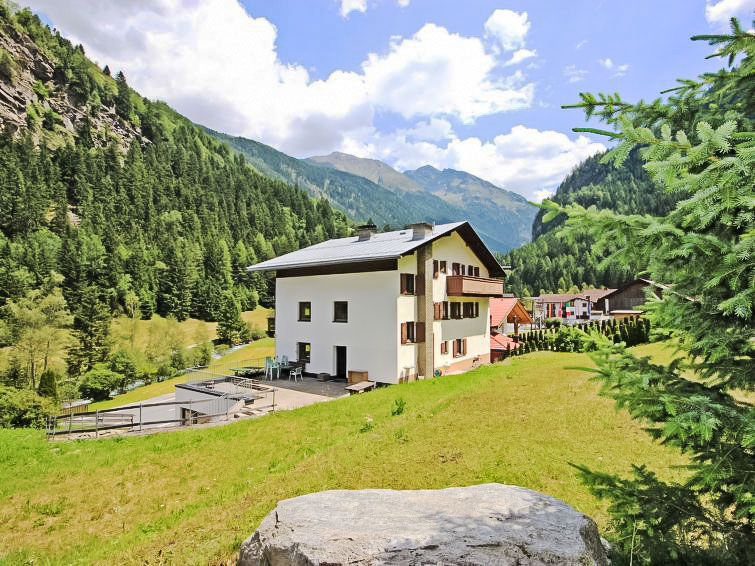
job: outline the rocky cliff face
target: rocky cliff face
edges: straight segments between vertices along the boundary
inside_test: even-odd
[[[37,143],[43,141],[52,148],[73,140],[76,131],[88,115],[94,145],[103,145],[107,139],[116,139],[121,146],[126,147],[134,137],[146,142],[135,128],[118,117],[113,106],[107,106],[99,102],[80,103],[72,91],[69,84],[60,78],[56,72],[56,61],[53,56],[40,49],[27,34],[5,21],[0,21],[0,56],[5,59],[0,74],[0,127],[10,126],[13,130],[29,130]],[[45,127],[42,117],[51,110],[54,121]],[[103,75],[100,80],[113,81]]]

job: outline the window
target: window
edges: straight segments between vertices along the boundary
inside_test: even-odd
[[[334,301],[334,315],[333,322],[348,322],[348,302],[344,301]]]
[[[311,321],[311,302],[299,302],[299,316],[298,320],[307,322]]]
[[[459,302],[450,302],[450,319],[458,319],[462,318],[461,303]]]
[[[437,260],[433,260],[433,276],[434,278],[438,278],[439,274],[439,261]]]
[[[443,260],[439,262],[440,268],[439,267],[440,273],[446,274],[447,272],[447,262]]]
[[[479,316],[479,302],[464,302],[463,305],[463,318],[475,318]]]
[[[461,274],[460,269],[460,264],[458,263],[452,263],[452,274],[453,276],[457,276]]]
[[[415,295],[415,277],[413,274],[401,273],[400,276],[400,293],[403,295]]]
[[[468,265],[467,274],[470,276],[474,276],[474,271],[475,269],[473,265]]]
[[[480,277],[480,268],[478,267],[474,267],[474,276],[476,277]]]
[[[455,339],[453,342],[453,357],[460,357],[466,355],[466,338],[461,339]]]
[[[443,301],[442,304],[442,319],[444,320],[448,320],[449,318],[449,302],[447,301]]]
[[[424,322],[410,322],[401,323],[401,344],[419,343],[425,341],[425,326]]]
[[[465,274],[465,265],[463,264],[462,263],[459,267],[459,275],[464,276]]]
[[[442,341],[440,344],[440,354],[448,354],[448,341]]]
[[[311,347],[310,343],[297,342],[297,360],[300,362],[310,362]]]

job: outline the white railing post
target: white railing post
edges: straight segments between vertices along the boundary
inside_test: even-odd
[[[139,408],[139,431],[141,432],[143,429],[143,424],[142,426],[143,421],[142,414],[142,401],[140,401]]]

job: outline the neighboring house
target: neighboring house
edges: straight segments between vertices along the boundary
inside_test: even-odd
[[[491,334],[517,335],[519,332],[519,326],[523,324],[529,325],[533,324],[533,319],[521,301],[515,297],[490,298],[490,317]]]
[[[275,321],[276,353],[305,363],[305,372],[311,374],[325,373],[343,378],[350,372],[367,372],[367,379],[374,382],[397,383],[434,375],[436,370],[462,370],[490,360],[489,297],[501,297],[503,292],[503,269],[467,222],[434,226],[422,222],[400,231],[376,233],[374,226],[362,227],[357,236],[326,241],[250,267],[250,271],[274,270],[276,274],[276,296]]]
[[[603,297],[612,293],[616,289],[588,289],[575,293],[545,294],[535,298],[535,316],[542,321],[549,318],[561,318],[570,323],[604,318],[606,313],[598,305]]]
[[[646,288],[653,287],[656,293],[660,295],[669,290],[669,286],[655,282],[650,279],[639,278],[603,296],[597,303],[597,307],[617,319],[639,314],[643,312],[640,308],[646,301]]]
[[[490,352],[491,362],[496,362],[502,359],[510,351],[520,347],[520,344],[514,340],[514,339],[503,334],[492,334],[490,340]]]

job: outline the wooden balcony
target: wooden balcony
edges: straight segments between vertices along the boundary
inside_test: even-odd
[[[447,296],[477,296],[498,297],[503,295],[504,290],[503,281],[495,279],[459,275],[447,276]]]

